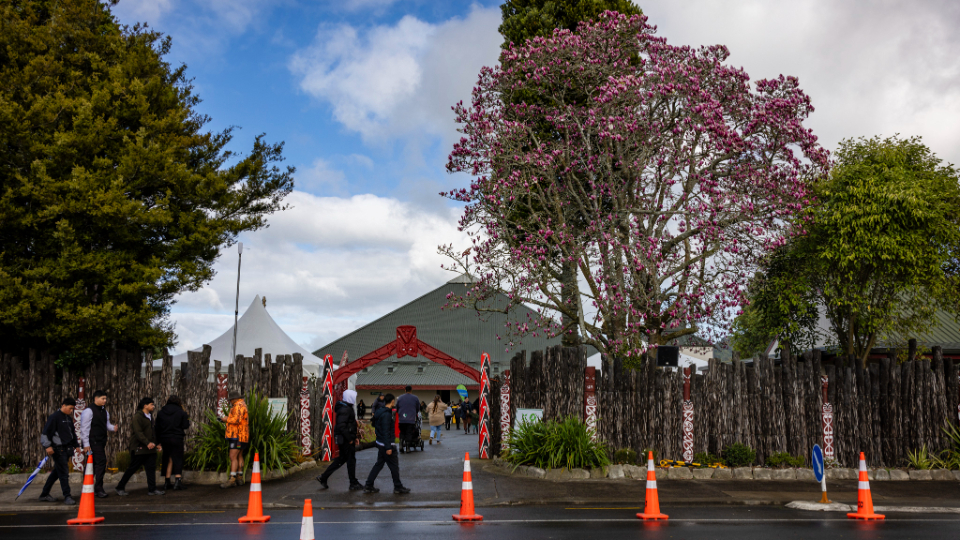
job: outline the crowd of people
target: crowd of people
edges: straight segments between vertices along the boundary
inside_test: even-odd
[[[131,459],[114,491],[119,497],[128,496],[125,487],[135,473],[143,469],[148,489],[147,494],[152,496],[163,495],[169,490],[179,491],[185,489],[182,480],[186,431],[190,428],[190,417],[179,397],[173,394],[158,412],[154,398],[145,397],[140,400],[131,419],[127,447]],[[76,449],[82,448],[84,455],[92,456],[94,480],[93,491],[97,498],[109,497],[103,484],[107,464],[106,447],[109,433],[116,433],[117,429],[107,409],[108,397],[102,390],[93,393],[92,404],[81,412],[79,435],[76,431],[74,416],[76,401],[72,398],[64,398],[60,408],[49,416],[41,432],[41,444],[45,452],[53,460],[53,467],[44,484],[39,501],[58,502],[50,493],[54,485],[59,481],[65,504],[75,505],[69,481],[70,470]],[[230,412],[224,420],[226,443],[229,449],[230,467],[230,479],[220,487],[226,488],[243,485],[243,453],[249,445],[249,425],[246,406],[240,394],[234,391],[229,394]],[[162,490],[156,485],[157,453],[162,453],[161,471],[165,480]]]
[[[410,493],[400,480],[398,453],[405,451],[395,443],[395,413],[399,424],[401,441],[415,440],[421,436],[418,427],[423,419],[429,426],[429,444],[442,442],[442,427],[449,431],[452,425],[467,434],[477,425],[479,416],[479,402],[465,399],[451,405],[443,402],[438,394],[429,405],[418,399],[408,385],[400,398],[388,393],[377,397],[371,408],[371,423],[375,432],[378,458],[363,485],[356,476],[356,452],[361,443],[359,426],[368,409],[362,400],[357,404],[355,391],[347,390],[335,407],[336,421],[333,435],[340,454],[317,479],[324,490],[328,488],[328,478],[346,464],[351,489],[372,493],[380,492],[373,483],[385,465],[390,469],[395,494]],[[179,397],[173,394],[159,411],[153,398],[145,397],[140,400],[130,421],[127,449],[131,459],[114,491],[119,496],[128,496],[125,487],[135,473],[143,469],[147,483],[147,494],[154,496],[185,489],[182,479],[185,437],[190,425],[190,417]],[[74,420],[76,400],[65,397],[60,408],[49,416],[41,432],[41,444],[54,465],[43,486],[39,501],[57,502],[50,492],[59,480],[65,504],[74,505],[68,476],[76,449],[82,448],[84,455],[92,456],[95,497],[108,498],[103,482],[107,464],[106,449],[109,434],[118,432],[107,408],[109,398],[104,391],[95,391],[91,405],[81,412],[79,435],[76,431]],[[247,408],[241,393],[232,390],[228,396],[230,411],[221,421],[225,423],[225,442],[229,452],[229,478],[220,488],[229,488],[244,485],[244,456],[249,446],[250,432]],[[162,454],[161,472],[165,476],[162,489],[156,484],[157,454]]]

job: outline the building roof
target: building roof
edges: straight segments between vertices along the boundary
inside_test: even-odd
[[[474,282],[468,275],[460,275],[432,291],[315,351],[316,356],[330,355],[337,361],[345,350],[350,360],[355,360],[395,340],[397,326],[410,325],[417,327],[417,339],[479,370],[481,353],[487,352],[500,369],[508,369],[509,360],[519,350],[535,351],[560,344],[560,338],[552,338],[527,336],[508,349],[507,316],[501,313],[479,313],[470,309],[442,309],[450,292],[461,294]],[[359,374],[356,385],[417,384],[451,385],[476,383],[451,369],[420,357],[409,357],[387,359],[371,367],[368,372]],[[509,321],[526,321],[528,317],[537,318],[537,313],[524,306],[517,306],[511,310]],[[425,361],[423,373],[417,374],[417,366]],[[507,299],[502,296],[496,301],[505,306]],[[392,363],[396,368],[393,373],[387,373],[387,369]],[[433,382],[417,382],[417,378]]]

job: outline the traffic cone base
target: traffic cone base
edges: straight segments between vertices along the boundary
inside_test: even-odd
[[[864,452],[860,452],[858,497],[857,512],[847,514],[847,518],[862,520],[882,520],[886,517],[880,514],[876,514],[874,511],[866,466]]]
[[[638,519],[647,520],[667,520],[669,516],[660,512],[658,495],[652,451],[648,453],[647,478],[646,493],[644,511],[636,515]]]
[[[248,501],[248,511],[246,516],[239,518],[239,523],[264,523],[270,521],[270,516],[263,514],[260,470],[259,461],[259,454],[255,452],[255,456],[250,485],[250,493]]]
[[[67,520],[67,524],[76,525],[89,525],[99,523],[105,520],[105,518],[95,516],[95,501],[92,456],[88,455],[85,471],[79,509],[77,518]]]
[[[300,540],[315,540],[312,505],[312,499],[305,499],[300,538]]]
[[[465,453],[464,472],[462,485],[461,506],[460,513],[452,515],[453,520],[459,522],[471,522],[482,521],[482,516],[475,513],[472,482],[472,476],[470,462],[469,453]]]

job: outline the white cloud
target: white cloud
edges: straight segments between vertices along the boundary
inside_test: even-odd
[[[130,25],[140,22],[147,22],[151,27],[161,29],[173,37],[177,48],[199,58],[206,58],[223,49],[229,39],[241,35],[264,21],[263,14],[286,0],[207,0],[203,2],[192,2],[185,0],[122,0],[111,9],[121,24]]]
[[[457,231],[458,210],[450,208],[431,213],[414,204],[372,195],[357,195],[349,198],[319,197],[296,190],[287,198],[294,208],[271,217],[269,228],[242,237],[244,246],[240,293],[241,310],[258,294],[267,297],[269,311],[283,328],[297,341],[310,349],[318,347],[376,318],[449,280],[453,276],[439,267],[445,261],[435,252],[438,245],[452,242],[465,245],[464,237]],[[200,292],[181,295],[172,315],[179,337],[178,352],[198,346],[220,335],[231,325],[236,283],[236,250],[228,250],[217,263],[218,275]]]
[[[730,64],[744,67],[753,79],[790,75],[798,76],[802,87],[811,97],[816,110],[808,124],[831,151],[842,138],[878,135],[919,135],[941,157],[956,163],[960,160],[960,123],[946,120],[960,117],[960,67],[955,60],[960,54],[960,36],[954,31],[960,23],[960,4],[953,2],[838,2],[826,0],[713,2],[709,0],[679,2],[652,0],[642,2],[642,7],[660,34],[673,43],[694,45],[725,44],[731,50]]]
[[[332,168],[329,161],[321,158],[315,159],[310,167],[303,169],[296,175],[296,184],[298,189],[310,192],[316,192],[322,190],[327,193],[332,192],[339,193],[343,191],[343,185],[346,179],[344,173],[338,169]]]
[[[415,134],[439,135],[452,141],[456,134],[450,107],[459,100],[467,100],[481,67],[497,62],[501,38],[497,31],[500,20],[500,9],[473,6],[465,18],[455,18],[436,25],[426,23],[412,16],[404,17],[394,25],[384,25],[362,30],[347,25],[321,26],[312,45],[297,52],[290,61],[290,70],[300,78],[299,87],[309,95],[332,105],[334,117],[348,129],[358,132],[369,142]]]

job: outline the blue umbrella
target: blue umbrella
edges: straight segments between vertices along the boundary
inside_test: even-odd
[[[34,472],[30,475],[25,484],[21,489],[18,494],[15,500],[18,499],[39,473],[47,461],[49,456],[45,456],[41,462],[38,465]]]

